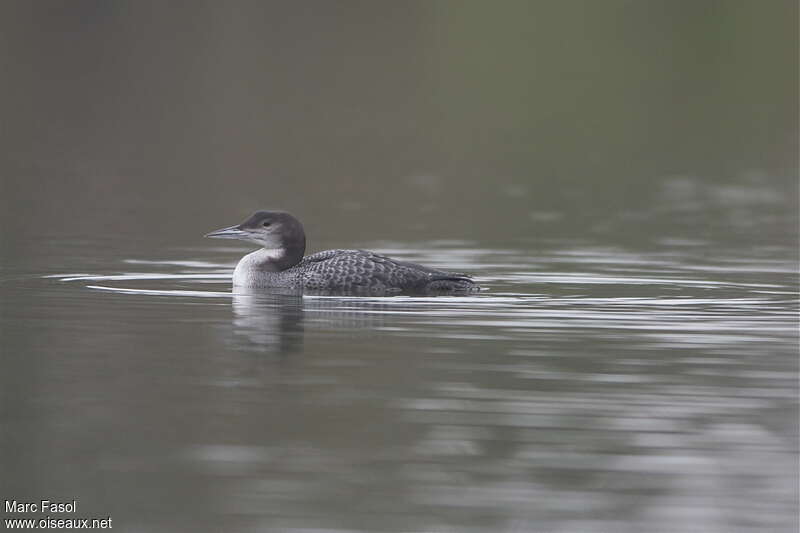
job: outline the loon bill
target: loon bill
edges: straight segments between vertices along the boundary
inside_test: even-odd
[[[480,289],[468,276],[438,270],[414,263],[399,261],[380,254],[362,250],[339,249],[323,251],[304,257],[306,240],[302,223],[289,213],[277,211],[258,211],[240,224],[208,233],[206,237],[244,240],[259,244],[261,248],[243,257],[237,265],[233,275],[234,287],[259,288],[282,288],[324,292],[379,293],[419,292],[424,293],[455,292],[473,292]]]

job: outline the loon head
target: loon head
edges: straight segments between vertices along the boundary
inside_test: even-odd
[[[240,224],[224,228],[208,233],[206,237],[216,238],[235,239],[252,242],[271,252],[272,261],[277,264],[280,270],[293,266],[301,260],[305,251],[305,234],[302,223],[289,213],[278,211],[258,211]]]

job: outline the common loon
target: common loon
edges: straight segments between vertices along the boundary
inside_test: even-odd
[[[291,214],[279,211],[258,211],[240,224],[208,233],[205,237],[237,239],[253,242],[263,247],[243,257],[236,266],[233,276],[234,287],[259,288],[271,287],[324,292],[365,293],[375,294],[409,292],[425,293],[478,291],[479,287],[468,276],[438,270],[413,263],[400,261],[370,251],[343,249],[327,250],[304,257],[306,241],[302,224]]]

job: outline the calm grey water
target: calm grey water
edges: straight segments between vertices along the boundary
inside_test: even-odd
[[[769,242],[743,230],[733,245],[690,236],[662,237],[638,246],[621,244],[617,235],[601,231],[582,239],[523,238],[502,244],[469,240],[352,243],[403,258],[474,274],[487,290],[473,297],[302,297],[263,293],[231,295],[229,281],[233,263],[247,248],[187,237],[188,244],[154,247],[83,238],[35,241],[37,270],[12,260],[2,279],[4,482],[15,497],[76,499],[84,515],[111,515],[123,531],[793,531],[797,528],[798,292],[796,250],[790,240]],[[769,215],[790,223],[794,218],[776,198]]]
[[[77,509],[50,518],[108,518],[124,533],[235,532],[795,533],[798,528],[798,235],[798,3],[793,0],[416,1],[166,2],[147,0],[0,1],[0,464],[0,499],[77,501]],[[312,251],[339,247],[368,249],[474,275],[486,290],[471,297],[344,298],[230,293],[230,271],[247,246],[201,238],[264,207],[286,209],[304,221]],[[47,516],[7,511],[1,519]]]

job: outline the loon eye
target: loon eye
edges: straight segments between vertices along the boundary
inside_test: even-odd
[[[264,227],[268,227],[272,224],[269,222],[263,222],[262,225]]]

